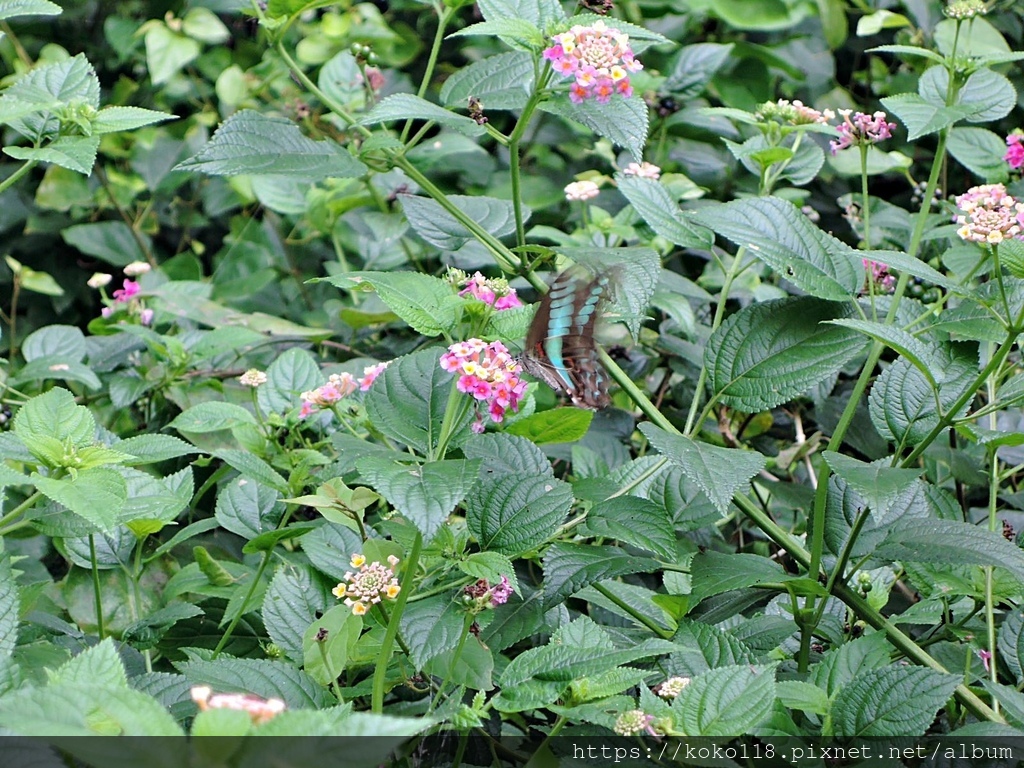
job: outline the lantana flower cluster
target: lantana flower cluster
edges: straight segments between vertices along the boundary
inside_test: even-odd
[[[300,394],[303,401],[298,418],[305,418],[321,408],[328,408],[358,390],[365,392],[389,365],[391,360],[365,367],[363,371],[363,376],[358,379],[350,373],[331,374],[325,384],[313,390],[309,390]]]
[[[502,575],[500,582],[492,586],[487,579],[483,578],[463,588],[463,600],[471,612],[476,613],[487,609],[494,608],[505,603],[514,591],[507,577]]]
[[[1010,134],[1006,137],[1007,151],[1003,157],[1012,169],[1016,170],[1024,166],[1024,132],[1017,130]]]
[[[507,409],[517,410],[519,402],[527,387],[526,382],[521,379],[522,367],[512,356],[501,341],[487,343],[479,339],[473,338],[466,341],[452,344],[440,359],[440,365],[446,372],[458,374],[457,387],[459,391],[471,395],[480,403],[486,403],[491,420],[496,423],[502,422]],[[479,411],[472,428],[475,432],[483,432],[485,427]]]
[[[970,242],[997,244],[1007,239],[1020,238],[1024,224],[1024,203],[1009,195],[1003,184],[990,184],[973,187],[964,194],[955,198],[956,204],[962,213],[956,216],[955,222],[961,226],[956,233],[963,239]]]
[[[820,111],[804,104],[798,100],[791,101],[784,99],[780,99],[774,102],[769,101],[759,106],[755,112],[755,116],[762,121],[772,121],[786,125],[826,124],[835,117],[835,112],[829,109]]]
[[[623,736],[631,736],[643,733],[656,737],[660,735],[652,726],[654,720],[654,716],[646,713],[643,710],[635,709],[624,712],[617,717],[612,730],[617,734]]]
[[[595,197],[600,193],[600,188],[596,182],[589,180],[573,181],[564,187],[565,199],[571,202],[581,202]]]
[[[575,79],[570,88],[570,99],[574,104],[593,98],[600,104],[608,103],[615,92],[629,99],[633,91],[628,75],[644,68],[635,58],[629,44],[629,37],[615,28],[607,26],[603,20],[598,20],[590,25],[575,25],[565,32],[553,37],[551,46],[544,50],[543,57],[551,62],[552,68],[562,76],[571,76]]]
[[[313,390],[309,390],[300,394],[303,401],[298,418],[305,418],[319,409],[331,406],[359,389],[359,383],[349,372],[338,374],[331,374],[325,384]]]
[[[502,278],[487,278],[478,271],[470,277],[463,274],[457,284],[464,288],[459,292],[459,296],[471,296],[493,307],[499,311],[523,306],[522,302],[518,297],[515,289],[511,288],[506,280]]]
[[[891,137],[896,124],[887,121],[887,115],[883,110],[870,114],[844,109],[838,111],[844,120],[837,127],[841,137],[830,142],[831,154],[835,155],[840,151],[849,147],[867,144],[873,144]]]
[[[209,686],[196,686],[191,688],[191,697],[200,711],[215,709],[227,709],[247,712],[254,724],[261,724],[267,722],[286,709],[285,702],[280,699],[272,698],[265,700],[249,694],[214,694]]]
[[[627,176],[635,176],[655,180],[660,179],[661,168],[647,161],[640,163],[632,162],[623,169],[623,174]]]
[[[141,285],[131,278],[148,273],[151,269],[150,263],[138,261],[132,262],[125,266],[123,271],[126,276],[121,287],[112,292],[112,303],[108,303],[101,311],[101,317],[110,318],[124,310],[128,312],[129,316],[137,316],[140,324],[147,326],[152,323],[154,316],[154,310],[145,307],[142,301],[138,296],[141,292]],[[109,273],[94,273],[87,282],[87,286],[102,291],[106,302],[110,302],[105,297],[105,287],[110,284],[113,278]]]
[[[868,259],[863,259],[863,264],[867,274],[867,280],[872,284],[883,292],[890,293],[894,290],[896,283],[896,278],[889,272],[886,264]]]
[[[681,676],[673,676],[654,687],[653,691],[661,698],[669,700],[676,698],[682,691],[686,687],[690,684],[692,678]]]
[[[400,560],[393,554],[387,558],[388,566],[376,561],[368,563],[364,555],[356,554],[350,558],[350,566],[356,571],[349,571],[344,574],[344,582],[338,584],[332,591],[336,598],[344,599],[344,605],[351,607],[354,615],[364,615],[372,605],[379,603],[384,598],[391,600],[396,599],[401,589],[394,571]]]

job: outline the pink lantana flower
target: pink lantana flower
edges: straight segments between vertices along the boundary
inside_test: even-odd
[[[576,104],[593,97],[598,103],[607,103],[616,92],[628,99],[633,91],[628,74],[642,70],[642,64],[636,60],[629,44],[628,36],[617,29],[609,26],[601,19],[590,25],[575,25],[567,31],[553,37],[552,43],[543,53],[543,57],[550,62],[553,70],[560,75],[575,77],[570,87],[570,100]]]

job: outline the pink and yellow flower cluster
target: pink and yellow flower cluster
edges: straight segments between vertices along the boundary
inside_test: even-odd
[[[892,131],[897,125],[888,121],[886,112],[878,111],[870,115],[862,112],[853,113],[851,109],[839,109],[844,121],[837,126],[840,137],[830,142],[831,153],[835,155],[839,151],[854,145],[873,144],[891,137]]]
[[[358,390],[365,392],[388,366],[390,361],[365,367],[361,378],[357,379],[351,374],[347,372],[330,375],[327,383],[313,390],[306,391],[300,394],[303,401],[298,418],[305,418],[320,409],[329,407]]]
[[[478,271],[472,276],[461,279],[459,284],[465,286],[458,294],[463,297],[470,296],[492,306],[499,311],[524,306],[514,289],[509,286],[507,281],[501,278],[487,278]]]
[[[574,81],[570,88],[570,100],[578,104],[591,97],[601,104],[607,103],[615,92],[629,99],[633,91],[628,75],[644,68],[634,57],[627,35],[612,27],[607,26],[603,20],[598,20],[590,25],[575,25],[565,32],[553,37],[551,46],[544,50],[543,55],[550,62],[554,70],[564,76],[572,76]]]
[[[491,420],[496,423],[501,422],[508,409],[517,410],[519,402],[528,384],[521,379],[522,367],[510,354],[505,346],[499,340],[490,343],[474,338],[467,341],[452,344],[440,360],[441,369],[459,376],[456,386],[460,392],[472,395],[474,399],[487,405]],[[475,432],[482,432],[485,427],[479,413],[472,427]]]
[[[956,216],[956,223],[960,225],[957,234],[965,241],[992,244],[997,244],[1007,239],[1020,238],[1024,227],[1024,203],[1009,195],[1003,184],[989,184],[973,187],[964,194],[955,198],[956,204],[962,213]]]
[[[354,615],[364,615],[372,605],[379,603],[384,598],[391,600],[396,599],[401,589],[394,570],[400,560],[393,555],[388,556],[388,566],[376,561],[368,564],[364,555],[356,554],[350,558],[350,566],[358,570],[346,572],[344,576],[345,581],[337,585],[331,592],[339,599],[344,599],[344,605],[351,607]]]
[[[475,613],[486,609],[495,608],[507,602],[508,598],[513,594],[514,590],[506,576],[501,576],[500,582],[492,586],[487,579],[483,578],[463,588],[463,600],[469,609]]]
[[[1017,129],[1006,137],[1006,143],[1008,148],[1003,158],[1013,170],[1020,169],[1024,164],[1024,134]]]

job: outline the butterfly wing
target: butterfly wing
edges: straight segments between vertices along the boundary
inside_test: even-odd
[[[605,274],[593,279],[585,279],[577,273],[568,270],[557,277],[547,294],[542,298],[526,339],[526,347],[522,362],[525,369],[557,391],[564,391],[576,406],[598,410],[611,404],[607,392],[607,377],[598,360],[594,332],[600,303],[610,281]]]

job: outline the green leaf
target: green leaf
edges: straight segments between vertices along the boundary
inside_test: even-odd
[[[264,598],[262,610],[263,622],[272,641],[292,660],[301,661],[304,657],[304,636],[312,623],[334,602],[334,598],[320,579],[307,567],[286,566],[279,569],[274,576]]]
[[[108,106],[98,111],[92,122],[91,129],[93,134],[102,134],[132,130],[166,120],[174,119],[176,116],[168,113],[136,107],[114,106]]]
[[[936,398],[936,385],[928,381],[924,373],[914,366],[907,358],[901,357],[889,365],[875,381],[871,389],[869,404],[872,421],[881,436],[888,441],[907,446],[916,446],[939,424],[940,412],[945,415],[967,388],[973,384],[978,368],[977,347],[967,344],[940,344],[928,349],[936,371],[941,378]],[[970,406],[966,402],[954,417],[961,418]]]
[[[692,619],[681,619],[676,634],[672,639],[677,648],[670,658],[670,669],[676,674],[696,676],[711,669],[730,665],[753,664],[756,658],[754,652],[741,641],[725,630]]]
[[[218,494],[216,504],[216,519],[226,530],[250,540],[262,534],[276,529],[285,510],[285,505],[280,502],[280,495],[277,490],[261,484],[255,480],[242,476],[234,479],[223,486]]]
[[[538,445],[579,441],[587,432],[594,415],[592,411],[576,408],[556,408],[520,418],[506,428],[507,434],[523,437]]]
[[[194,659],[176,664],[179,671],[186,676],[192,685],[208,685],[216,691],[225,691],[247,693],[266,699],[273,698],[283,699],[289,709],[323,708],[335,703],[333,696],[308,675],[289,664],[266,660],[221,658],[214,661]]]
[[[937,387],[932,373],[939,368],[931,350],[925,343],[898,327],[878,322],[849,318],[825,321],[832,324],[857,330],[895,350],[912,363],[924,376],[932,387]]]
[[[307,629],[303,637],[303,670],[324,687],[335,682],[335,677],[345,670],[350,651],[354,647],[364,623],[360,617],[353,614],[351,608],[345,605],[335,605],[314,621]],[[322,631],[326,633],[326,639],[316,640]]]
[[[708,370],[711,389],[723,403],[748,413],[773,408],[806,393],[827,379],[864,348],[864,344],[853,331],[826,325],[835,317],[850,311],[848,306],[808,297],[799,297],[752,304],[730,316],[711,337],[706,347],[704,364]]]
[[[534,75],[533,57],[525,51],[514,51],[488,57],[470,64],[454,72],[445,82],[440,91],[440,98],[445,105],[451,107],[466,107],[471,97],[479,100],[485,110],[502,109],[509,110],[520,109],[525,105],[532,87]]]
[[[49,123],[48,119],[58,107],[75,102],[83,103],[98,110],[100,103],[100,85],[94,69],[84,54],[79,54],[74,57],[31,69],[6,90],[0,100],[0,122],[11,124],[21,133],[33,139],[56,133],[56,126]],[[30,120],[15,119],[11,116],[23,111],[21,106],[31,104],[41,115]]]
[[[856,34],[860,37],[869,37],[879,33],[884,29],[892,29],[912,26],[910,21],[905,15],[886,10],[876,10],[861,17],[858,21]]]
[[[471,25],[451,34],[449,37],[470,36],[495,36],[511,47],[524,52],[539,48],[544,44],[544,38],[540,30],[533,24],[521,18],[505,18],[481,22]]]
[[[420,601],[408,603],[401,617],[400,632],[409,648],[411,660],[417,669],[421,669],[428,660],[443,654],[448,659],[457,646],[462,635],[466,614],[460,604],[448,595],[440,595]]]
[[[856,294],[863,282],[863,270],[860,256],[843,243],[820,230],[793,203],[774,197],[743,199],[702,209],[693,216],[697,221],[746,249],[749,254],[763,261],[777,273],[810,295],[823,299],[843,301]]]
[[[16,375],[9,380],[12,385],[16,385],[29,381],[59,380],[79,382],[94,390],[102,388],[102,383],[93,371],[82,363],[73,362],[69,363],[58,357],[46,357],[36,359],[19,369]]]
[[[208,144],[197,154],[176,166],[173,170],[198,172],[216,176],[254,175],[261,176],[287,176],[314,182],[329,177],[346,178],[362,176],[368,169],[331,140],[315,141],[303,136],[296,125],[287,119],[266,116],[253,110],[243,110],[229,117],[217,130]]]
[[[467,228],[437,202],[429,198],[403,194],[399,196],[406,217],[417,234],[429,243],[444,250],[456,250],[476,238]],[[494,237],[503,237],[515,232],[514,208],[510,201],[483,196],[446,195],[447,199],[465,215]],[[530,218],[529,208],[523,208],[524,222]]]
[[[132,262],[146,260],[137,238],[132,232],[131,228],[123,221],[104,221],[93,223],[73,225],[62,230],[61,237],[69,245],[89,256],[93,256],[115,266],[123,267]],[[150,246],[149,237],[143,233],[139,233],[137,237]]]
[[[930,49],[917,46],[905,45],[883,45],[871,48],[867,50],[868,53],[881,52],[900,54],[904,56],[914,56],[926,58],[936,63],[943,64],[945,60],[942,55]]]
[[[659,235],[679,246],[695,248],[707,248],[712,244],[713,238],[705,229],[695,226],[684,214],[663,185],[656,181],[635,176],[626,176],[618,173],[615,180],[619,190],[626,198],[640,217]]]
[[[464,573],[478,579],[484,578],[493,585],[500,584],[502,577],[508,578],[514,592],[519,592],[519,587],[513,564],[509,558],[499,553],[490,551],[491,552],[474,552],[464,559],[458,562],[458,568]]]
[[[84,651],[63,665],[52,674],[51,682],[70,684],[92,683],[107,688],[126,688],[128,684],[126,672],[112,639],[108,638],[98,644]]]
[[[32,481],[36,488],[45,495],[86,520],[98,526],[103,531],[110,534],[115,528],[128,495],[124,478],[115,470],[102,467],[96,467],[76,473],[74,478],[58,479],[32,474]]]
[[[971,127],[953,127],[948,135],[947,148],[953,157],[974,174],[982,178],[987,183],[1004,183],[1009,177],[1009,166],[1003,158],[1006,151],[1006,142],[1000,136],[986,129]]]
[[[294,346],[276,358],[266,370],[267,380],[257,391],[257,401],[261,410],[265,413],[287,414],[300,404],[302,392],[315,389],[324,384],[326,380],[317,362],[309,351]]]
[[[742,30],[771,31],[789,29],[803,21],[809,14],[809,9],[806,5],[772,0],[762,0],[752,3],[748,0],[710,0],[710,11],[735,29]]]
[[[508,19],[523,19],[538,27],[543,29],[563,21],[565,16],[560,3],[555,0],[480,0],[477,5],[486,20]]]
[[[167,631],[179,621],[201,615],[203,611],[196,606],[188,603],[174,603],[151,614],[144,618],[134,622],[124,629],[122,636],[123,641],[131,644],[136,650],[147,650],[155,647]]]
[[[288,493],[288,488],[287,482],[268,464],[254,455],[242,450],[234,449],[222,449],[214,454],[241,474],[254,479],[260,483],[276,490],[281,493]]]
[[[434,276],[413,272],[350,272],[326,280],[340,287],[361,283],[371,284],[383,303],[414,330],[423,335],[432,336],[451,333],[455,327],[464,302],[457,297],[450,284]]]
[[[66,736],[184,736],[181,728],[163,706],[150,696],[126,687],[103,687],[90,681],[25,688],[0,699],[0,720],[10,732],[25,736],[53,737],[57,735]],[[119,755],[123,758],[125,753],[119,749]]]
[[[656,571],[660,566],[656,560],[633,555],[617,547],[561,542],[556,542],[548,548],[543,561],[545,578],[544,587],[544,606],[550,608],[559,604],[588,585],[627,574]]]
[[[762,557],[744,553],[726,554],[709,550],[695,555],[691,562],[691,595],[694,602],[699,602],[709,597],[767,582],[777,582],[786,579],[785,570],[776,563]]]
[[[502,693],[533,678],[566,684],[581,678],[603,673],[620,665],[668,652],[674,649],[671,643],[653,639],[631,644],[623,649],[616,648],[607,632],[588,617],[582,616],[558,629],[545,646],[527,649],[514,658],[501,675],[499,683]]]
[[[230,31],[212,10],[208,8],[197,6],[189,9],[185,14],[182,20],[182,32],[189,37],[210,45],[216,45],[225,43],[231,39]]]
[[[618,496],[595,504],[587,516],[586,529],[593,535],[617,540],[645,550],[666,561],[674,561],[676,557],[676,538],[673,523],[666,510],[652,501],[634,496]]]
[[[739,736],[751,732],[769,718],[775,702],[776,690],[774,675],[775,665],[742,665],[723,667],[706,672],[693,679],[673,701],[672,708],[679,728],[689,736]]]
[[[862,672],[840,690],[833,698],[829,717],[832,727],[832,735],[842,738],[865,738],[910,737],[923,735],[941,707],[945,704],[960,681],[958,677],[920,667],[890,666],[883,669]]]
[[[440,430],[454,381],[452,375],[440,368],[441,349],[423,350],[395,360],[376,380],[366,396],[365,403],[369,420],[381,433],[406,445],[425,456],[432,450],[440,436]],[[453,434],[457,435],[468,430],[472,414],[466,413],[462,422],[453,426]]]
[[[887,537],[874,552],[876,556],[896,560],[957,565],[996,566],[1006,569],[1019,583],[1024,583],[1024,552],[999,534],[961,521],[904,517],[894,523]]]
[[[203,434],[246,425],[253,425],[257,423],[255,418],[246,408],[225,402],[210,401],[197,404],[179,414],[168,426],[174,428],[183,433]]]
[[[1012,84],[1006,77],[986,68],[981,68],[971,74],[958,91],[956,106],[971,110],[966,116],[966,121],[975,123],[996,121],[1004,117],[1012,110],[1016,103],[1016,91]],[[920,79],[918,88],[920,95],[931,103],[940,106],[944,104],[948,87],[948,73],[944,67],[932,67]]]
[[[674,435],[646,422],[639,427],[652,445],[669,460],[678,466],[689,479],[696,483],[722,514],[726,514],[733,495],[765,466],[765,457],[751,451],[722,448],[701,443],[680,435]]]
[[[552,537],[570,509],[573,500],[571,486],[548,475],[525,477],[521,475],[505,476],[496,473],[483,481],[465,503],[467,526],[483,549],[496,551],[511,557],[536,549]]]
[[[197,41],[171,30],[164,24],[159,22],[149,27],[145,35],[146,59],[151,81],[155,87],[165,83],[198,57],[201,51],[201,46]]]
[[[616,96],[607,104],[598,104],[595,100],[591,99],[575,104],[560,96],[542,103],[540,109],[582,124],[597,134],[626,149],[638,163],[643,160],[643,149],[646,144],[649,118],[647,106],[643,99],[636,95],[628,99]]]
[[[864,258],[883,264],[895,270],[906,273],[947,289],[955,293],[962,293],[964,289],[957,281],[950,278],[931,267],[927,263],[900,251],[892,251],[867,250],[855,252]]]
[[[958,105],[949,107],[935,105],[916,94],[908,93],[884,98],[881,101],[886,110],[899,118],[908,129],[908,140],[913,141],[924,136],[937,132],[968,116],[974,111],[972,107]]]
[[[4,666],[3,662],[11,658],[17,643],[17,633],[19,622],[19,589],[11,569],[11,555],[5,551],[0,553],[0,667]]]
[[[889,665],[889,647],[882,632],[859,638],[827,651],[820,662],[812,666],[808,681],[821,688],[831,697],[843,686],[864,671],[881,669]]]
[[[685,46],[673,57],[673,64],[663,86],[664,90],[670,92],[678,99],[688,99],[698,97],[718,71],[725,65],[734,49],[734,44],[699,43]]]
[[[57,139],[43,147],[33,148],[12,146],[4,147],[4,153],[15,159],[30,161],[51,163],[87,176],[91,174],[96,157],[100,141],[99,137],[75,137],[65,136]]]
[[[412,94],[394,94],[382,100],[360,120],[360,124],[369,125],[400,120],[418,120],[431,121],[469,136],[482,135],[485,131],[484,127],[471,118],[456,114]]]
[[[0,0],[0,20],[18,17],[39,15],[52,16],[62,14],[62,7],[48,0]]]
[[[116,443],[116,449],[132,456],[126,463],[135,466],[160,462],[183,456],[194,454],[198,452],[193,446],[173,436],[153,434],[143,434]]]
[[[421,532],[425,542],[429,542],[444,523],[449,515],[476,483],[479,461],[458,460],[436,461],[417,466],[371,456],[358,460],[356,465],[362,477]]]
[[[1007,613],[998,630],[998,646],[1001,660],[1009,667],[1018,683],[1024,678],[1024,613],[1018,608]]]
[[[895,500],[911,486],[917,482],[922,469],[900,469],[889,466],[885,460],[869,464],[832,451],[825,451],[822,456],[835,474],[840,477],[854,490],[862,496],[877,520],[881,521],[888,513]]]
[[[461,447],[465,458],[481,460],[481,478],[490,475],[497,477],[512,473],[553,476],[551,465],[541,450],[532,442],[525,438],[504,433],[473,434]],[[1024,375],[1021,383],[1024,388]]]
[[[13,432],[34,455],[40,456],[33,447],[41,440],[55,441],[61,444],[68,443],[76,448],[92,445],[95,440],[96,423],[88,408],[77,405],[73,396],[67,389],[55,388],[46,393],[32,398],[20,409],[13,422]]]
[[[33,332],[23,341],[21,351],[26,361],[32,361],[42,357],[61,358],[66,362],[79,362],[86,356],[87,350],[85,337],[81,330],[73,326],[55,324],[43,327]]]

